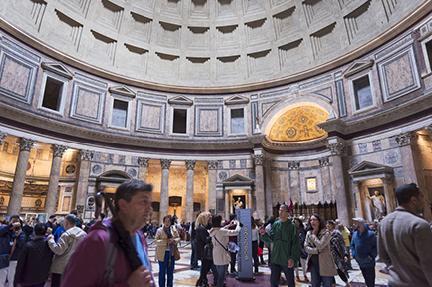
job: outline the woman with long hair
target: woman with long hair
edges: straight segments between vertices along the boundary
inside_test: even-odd
[[[311,228],[307,233],[304,245],[305,250],[308,255],[306,262],[309,270],[310,267],[311,273],[311,279],[312,287],[320,287],[322,283],[324,287],[331,287],[333,278],[337,273],[330,248],[331,234],[325,229],[324,222],[317,213],[310,216],[309,221]]]
[[[173,222],[171,215],[166,215],[163,219],[163,225],[157,230],[155,238],[156,242],[156,257],[159,263],[159,275],[158,277],[159,287],[173,287],[173,279],[175,260],[180,259],[177,244],[181,241],[176,227],[172,224]]]
[[[195,237],[196,243],[195,243],[197,259],[201,261],[200,276],[196,283],[196,287],[208,287],[207,275],[210,269],[212,269],[214,277],[214,285],[216,285],[216,270],[213,263],[212,253],[209,249],[206,254],[206,245],[211,244],[211,239],[209,235],[208,229],[210,228],[211,213],[207,211],[200,213],[197,218],[195,222]]]

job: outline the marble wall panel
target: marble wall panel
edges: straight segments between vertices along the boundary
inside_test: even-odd
[[[420,88],[419,76],[414,55],[413,47],[409,46],[408,48],[394,54],[385,60],[378,63],[379,73],[382,79],[381,84],[385,101],[389,101],[395,98],[402,96]]]
[[[202,106],[195,106],[195,113],[196,116],[195,121],[195,136],[223,136],[223,118],[222,116],[223,106],[214,107]]]
[[[5,95],[27,103],[31,102],[31,89],[34,85],[35,74],[36,72],[34,67],[24,61],[3,52],[2,57],[0,71],[0,91]]]
[[[166,104],[161,102],[153,102],[145,101],[141,99],[138,99],[137,104],[137,112],[136,129],[137,131],[153,133],[161,134],[164,133],[164,126],[165,126],[164,122],[166,110]]]
[[[38,67],[40,62],[40,57],[13,42],[4,36],[1,40],[0,69],[0,93],[6,96],[26,103],[30,103],[32,99],[37,76]]]
[[[304,170],[300,170],[299,177],[300,184],[300,188],[302,195],[301,197],[304,202],[311,204],[313,203],[316,204],[321,201],[321,202],[325,202],[324,193],[325,195],[322,184],[321,173],[319,169],[317,168],[318,169]],[[317,191],[315,192],[307,192],[306,189],[306,179],[308,178],[312,178],[312,177],[316,178]]]
[[[100,124],[102,123],[102,119],[106,92],[84,84],[82,83],[74,82],[72,106],[71,111],[71,117],[74,118],[86,121]]]

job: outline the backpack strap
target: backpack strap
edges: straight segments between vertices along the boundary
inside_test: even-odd
[[[110,240],[107,247],[107,252],[105,270],[103,281],[104,282],[108,284],[107,286],[114,286],[115,278],[114,268],[117,256],[117,251],[118,251],[114,243]],[[110,231],[110,238],[111,240],[111,229]]]

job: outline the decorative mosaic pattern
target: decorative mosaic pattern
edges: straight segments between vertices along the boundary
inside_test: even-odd
[[[293,142],[306,141],[321,138],[327,136],[326,132],[317,126],[317,124],[326,121],[328,117],[328,113],[324,110],[313,106],[300,106],[288,110],[278,118],[272,127],[268,137],[271,141],[288,142]]]

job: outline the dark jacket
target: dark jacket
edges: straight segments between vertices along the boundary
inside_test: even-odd
[[[297,230],[299,239],[300,249],[300,256],[302,259],[306,259],[308,255],[305,250],[304,245],[304,244],[306,237],[306,230],[303,228],[298,228]]]
[[[18,260],[17,265],[15,276],[15,284],[29,285],[42,283],[46,281],[48,277],[53,255],[44,236],[37,236],[30,241],[25,244],[21,252]]]
[[[195,226],[195,222],[192,222],[190,226],[190,231],[191,229],[190,235],[190,239],[191,241],[195,240],[196,234]]]
[[[21,232],[18,236],[13,238],[13,239],[15,246],[15,247],[12,254],[10,258],[10,261],[17,261],[20,255],[20,254],[29,238],[25,232]]]
[[[10,241],[11,243],[13,237],[13,233],[10,229],[10,225],[4,225],[0,227],[0,268],[4,268],[9,266],[9,255],[11,248],[11,246]]]
[[[196,244],[195,242],[196,249],[196,253],[197,259],[202,260],[204,259],[204,247],[205,245],[208,241],[210,239],[208,230],[204,227],[205,226],[200,225],[196,228],[195,233],[195,238]]]
[[[358,230],[353,233],[351,244],[351,250],[353,258],[355,259],[361,268],[375,267],[375,259],[377,255],[377,240],[374,232],[370,230],[365,223],[365,230],[362,234]]]
[[[89,233],[79,244],[70,259],[63,274],[62,283],[62,287],[78,287],[83,286],[102,287],[106,287],[107,283],[104,277],[106,275],[108,248],[110,242],[117,246],[118,239],[115,235],[110,233],[109,229],[111,225],[111,220],[104,220],[103,222],[99,221],[92,226]],[[125,287],[129,286],[127,281],[132,272],[130,265],[123,251],[117,248],[113,269],[114,271],[114,287]],[[147,251],[147,245],[143,234],[139,232],[141,242]]]

